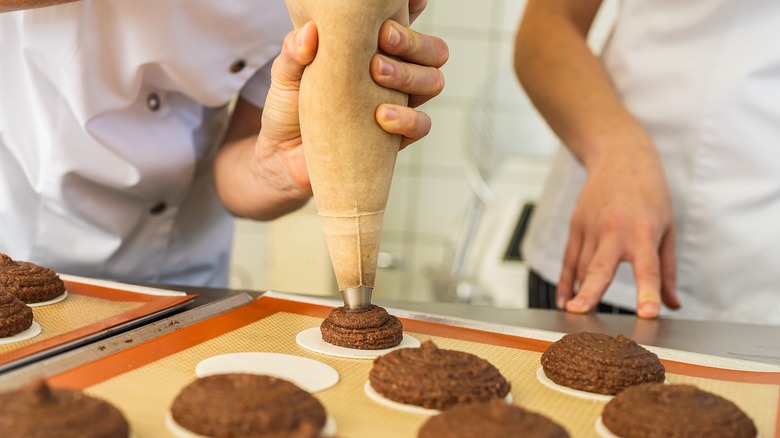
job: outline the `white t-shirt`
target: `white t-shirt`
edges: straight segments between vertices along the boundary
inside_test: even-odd
[[[164,282],[180,284],[226,285],[233,220],[217,199],[212,174],[213,158],[229,118],[228,106],[237,93],[261,108],[270,84],[270,65],[280,50],[284,36],[292,27],[283,0],[82,0],[73,3],[0,15],[0,225],[0,251],[20,260],[32,261],[64,273],[123,280]]]
[[[649,132],[659,150],[672,194],[677,233],[678,291],[684,308],[676,312],[664,311],[666,315],[690,319],[714,319],[753,323],[780,324],[780,42],[780,3],[775,0],[751,0],[744,2],[724,0],[632,0],[623,2],[616,27],[602,58],[624,103]],[[524,250],[531,266],[550,282],[558,281],[571,215],[586,176],[583,167],[565,148],[561,148],[531,223]],[[603,301],[635,309],[636,289],[630,266],[623,264]]]

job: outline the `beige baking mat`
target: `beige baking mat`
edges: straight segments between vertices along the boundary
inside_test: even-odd
[[[145,302],[115,301],[71,293],[61,302],[39,307],[33,307],[33,320],[41,325],[42,331],[38,336],[27,340],[8,344],[0,345],[0,355],[13,351],[79,328],[84,326],[143,306]]]
[[[336,422],[339,437],[414,437],[427,416],[402,412],[377,404],[364,394],[363,387],[372,364],[370,360],[342,359],[310,352],[296,345],[295,336],[302,330],[319,325],[322,318],[287,312],[251,314],[251,306],[262,308],[261,299],[236,310],[233,319],[228,313],[151,341],[154,345],[142,344],[108,358],[101,363],[92,364],[51,379],[53,386],[83,387],[88,393],[111,401],[125,413],[138,437],[169,437],[163,421],[172,401],[180,389],[195,378],[194,369],[199,361],[211,356],[231,352],[257,351],[286,353],[315,359],[334,367],[340,373],[340,382],[335,386],[316,394]],[[496,366],[511,383],[514,403],[525,408],[545,414],[560,423],[575,437],[597,437],[593,424],[606,403],[576,398],[559,393],[542,385],[536,378],[541,352],[533,343],[518,341],[518,345],[533,345],[530,349],[492,344],[513,343],[512,336],[485,336],[486,340],[495,339],[502,341],[489,343],[472,341],[482,335],[468,332],[461,328],[404,320],[406,327],[416,327],[424,330],[406,332],[421,340],[432,339],[442,348],[455,349],[470,352],[486,359]],[[670,373],[666,376],[670,383],[691,383],[732,400],[750,415],[756,423],[762,437],[775,436],[780,379],[777,373],[761,373],[755,374],[714,369],[686,364],[682,369],[695,371],[689,375]],[[226,329],[224,324],[236,324],[235,328],[215,337],[205,334],[210,330]],[[725,378],[703,378],[702,374],[722,374]]]
[[[163,296],[137,292],[72,280],[64,280],[69,295],[63,300],[49,305],[32,307],[34,321],[41,325],[41,333],[27,340],[0,345],[0,366],[10,367],[37,354],[61,350],[81,339],[156,313],[184,304],[197,296],[167,295]]]

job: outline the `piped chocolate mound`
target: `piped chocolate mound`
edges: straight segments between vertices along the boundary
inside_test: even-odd
[[[627,388],[616,395],[605,407],[602,414],[602,422],[612,433],[623,438],[644,437],[648,438],[663,437],[751,438],[757,437],[757,430],[752,420],[734,403],[717,395],[702,390],[692,385],[649,383]]]
[[[64,283],[53,270],[30,262],[16,261],[4,254],[0,254],[0,291],[12,294],[26,304],[47,301],[62,295],[65,291]]]
[[[541,362],[545,375],[555,383],[571,388],[600,394],[613,395],[630,386],[648,382],[663,382],[665,378],[665,369],[655,354],[645,349],[632,340],[621,335],[614,336],[585,332],[566,335],[548,347],[541,357]]]
[[[32,309],[14,296],[8,293],[0,292],[0,338],[13,336],[27,329],[32,325],[33,319],[33,314]]]
[[[567,431],[561,426],[547,417],[521,408],[498,399],[492,399],[485,402],[455,406],[429,419],[421,428],[418,433],[418,438],[437,438],[441,437],[458,438],[501,438],[513,436],[524,436],[540,438],[569,438]]]
[[[400,321],[395,316],[388,314],[384,308],[374,305],[364,310],[352,310],[345,307],[334,308],[320,326],[322,338],[325,342],[342,347],[365,350],[379,350],[394,347],[401,343],[403,336],[403,327]]]
[[[41,380],[31,387],[0,394],[0,436],[7,438],[115,438],[127,438],[129,434],[129,426],[121,412],[108,402],[90,396],[78,391],[63,389],[52,389]]]
[[[173,419],[181,426],[197,434],[214,437],[318,437],[326,421],[326,412],[321,403],[309,393],[289,381],[271,376],[238,373],[213,375],[197,379],[182,389],[175,399],[171,408]]]
[[[401,403],[415,405],[426,408],[443,410],[455,405],[488,400],[492,398],[503,398],[510,392],[510,384],[492,364],[476,355],[461,351],[440,349],[431,341],[426,341],[418,348],[402,348],[376,358],[369,374],[369,381],[374,390],[386,398]]]

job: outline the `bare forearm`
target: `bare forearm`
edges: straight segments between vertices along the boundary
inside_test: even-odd
[[[517,34],[515,61],[515,67],[519,78],[529,96],[551,127],[580,161],[587,167],[628,148],[652,148],[650,140],[641,126],[623,106],[603,66],[587,45],[586,37],[600,0],[530,0],[522,23]]]
[[[296,189],[285,180],[284,174],[275,174],[273,168],[277,167],[274,162],[263,163],[255,154],[255,144],[258,137],[246,137],[225,144],[220,151],[215,166],[215,177],[218,193],[224,205],[235,215],[258,220],[271,220],[296,210],[306,204],[309,198],[309,194]]]
[[[0,0],[0,13],[7,12],[51,6],[72,2],[77,0]]]
[[[230,124],[215,162],[215,181],[218,193],[224,205],[235,215],[260,220],[271,220],[297,209],[305,204],[311,195],[311,191],[302,189],[300,184],[293,181],[284,162],[288,157],[283,153],[278,153],[276,148],[264,148],[265,135],[260,133],[263,115],[263,111],[240,98],[233,112]],[[289,154],[302,153],[302,148],[292,148]]]

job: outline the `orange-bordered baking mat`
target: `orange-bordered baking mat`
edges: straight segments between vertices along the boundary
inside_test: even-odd
[[[198,295],[186,295],[179,293],[156,295],[134,291],[148,288],[139,288],[129,285],[124,290],[121,283],[93,282],[87,278],[82,281],[64,279],[68,295],[64,300],[53,304],[33,308],[33,318],[42,328],[41,333],[33,338],[18,342],[0,345],[0,370],[16,366],[38,356],[46,355],[77,345],[81,341],[119,327],[132,324],[132,322],[179,307],[194,299]],[[112,284],[111,288],[102,284]]]
[[[164,417],[173,399],[182,387],[196,378],[194,368],[199,361],[217,354],[246,351],[266,351],[290,354],[316,359],[335,368],[340,373],[340,382],[335,386],[315,394],[336,422],[339,437],[414,437],[428,416],[397,411],[378,404],[366,397],[362,389],[371,367],[371,361],[339,358],[313,353],[298,346],[294,338],[301,330],[318,325],[331,307],[293,300],[264,296],[249,304],[51,377],[49,381],[53,386],[75,388],[112,402],[125,413],[135,434],[140,437],[168,436],[164,423]],[[511,383],[514,404],[545,414],[563,425],[573,437],[597,437],[593,424],[606,403],[576,398],[555,391],[539,383],[535,376],[541,353],[549,345],[549,341],[401,317],[405,331],[420,340],[433,339],[441,348],[458,349],[476,354],[492,362]],[[735,402],[753,418],[763,438],[780,435],[779,416],[780,372],[743,371],[664,360],[669,383],[693,383],[706,390],[720,394]]]

